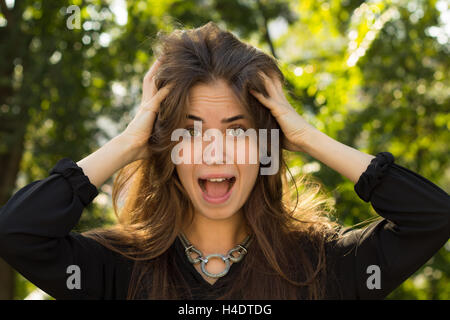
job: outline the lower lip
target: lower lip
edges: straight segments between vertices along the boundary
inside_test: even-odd
[[[231,188],[224,196],[216,198],[214,197],[210,197],[204,192],[200,186],[199,186],[204,200],[209,203],[214,204],[220,204],[226,202],[230,197],[234,188],[236,182],[236,180]]]

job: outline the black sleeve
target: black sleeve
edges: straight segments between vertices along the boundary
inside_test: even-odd
[[[127,281],[118,281],[127,277],[126,264],[121,265],[119,255],[104,247],[94,240],[77,233],[71,231],[79,220],[83,210],[98,194],[96,187],[92,184],[79,166],[69,158],[63,158],[52,169],[49,176],[42,180],[34,181],[16,192],[0,210],[0,256],[15,269],[31,282],[56,299],[102,299],[125,298],[127,290]],[[73,288],[74,278],[69,277],[76,274],[68,267],[73,265],[79,268],[81,288]],[[67,279],[72,286],[67,286]]]
[[[360,177],[354,188],[358,196],[366,202],[370,202],[375,211],[383,218],[361,229],[344,228],[341,239],[333,242],[330,251],[335,262],[332,266],[338,280],[338,286],[344,299],[383,299],[422,266],[446,243],[450,235],[450,198],[448,194],[430,181],[408,169],[394,163],[394,156],[388,152],[381,152],[376,155],[366,170]],[[380,277],[380,282],[376,282],[377,273]]]

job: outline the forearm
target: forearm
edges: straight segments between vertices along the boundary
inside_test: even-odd
[[[89,178],[90,182],[98,188],[110,177],[117,171],[128,164],[134,161],[136,153],[136,151],[126,139],[123,136],[119,135],[107,142],[107,143],[97,150],[83,159],[77,162],[77,165],[82,168],[85,175]]]
[[[375,156],[367,154],[346,145],[335,140],[319,130],[315,129],[308,130],[307,137],[301,144],[302,149],[311,156],[338,172],[350,180],[355,184],[361,175],[367,168],[371,161]]]

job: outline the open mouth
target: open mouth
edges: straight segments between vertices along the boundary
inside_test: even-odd
[[[223,177],[199,178],[198,181],[200,187],[202,191],[203,198],[207,201],[213,203],[221,203],[225,201],[230,197],[232,189],[236,181],[236,177],[232,176],[227,177]]]

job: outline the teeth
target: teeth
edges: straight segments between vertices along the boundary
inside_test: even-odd
[[[210,178],[212,179],[207,179],[208,181],[213,182],[222,182],[228,179],[224,178]]]
[[[235,181],[235,177],[232,177],[228,178],[216,178],[202,179],[200,178],[199,180],[209,181],[210,182],[219,182],[228,181],[233,182]]]

